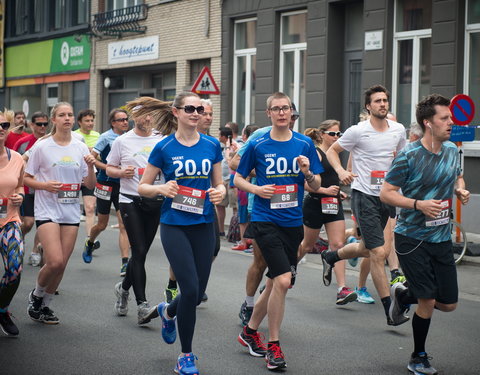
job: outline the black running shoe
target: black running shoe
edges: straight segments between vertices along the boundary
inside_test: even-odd
[[[204,293],[201,299],[201,303],[204,303],[208,301],[208,297],[206,293]]]
[[[43,323],[52,325],[60,323],[58,318],[54,313],[48,306],[45,306],[41,308],[41,312],[40,321]]]
[[[33,290],[29,293],[28,300],[28,305],[27,312],[30,318],[35,321],[40,321],[41,315],[41,306],[43,301],[43,297],[38,297],[33,294],[34,290]]]
[[[239,317],[243,326],[246,326],[248,323],[252,315],[253,311],[253,307],[248,307],[246,302],[244,302],[241,306],[240,312],[239,313]]]
[[[323,281],[325,286],[329,286],[331,282],[333,265],[332,265],[327,261],[326,256],[327,258],[327,253],[332,252],[329,250],[321,252],[321,256],[323,265],[323,272],[322,277],[323,275]]]
[[[249,349],[249,353],[253,356],[259,357],[263,357],[267,354],[267,349],[264,343],[263,344],[264,336],[256,331],[254,334],[248,334],[246,331],[246,327],[244,327],[242,331],[239,335],[237,339],[239,343]]]
[[[271,370],[275,370],[287,367],[284,355],[279,344],[270,344],[266,354],[265,358],[267,365],[267,369]]]
[[[11,318],[11,313],[7,311],[8,312],[0,312],[0,327],[1,329],[6,335],[11,336],[16,336],[20,333],[17,327]]]

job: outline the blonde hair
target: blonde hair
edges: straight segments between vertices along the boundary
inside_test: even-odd
[[[51,120],[56,117],[57,112],[59,107],[64,106],[69,106],[72,110],[73,113],[73,106],[68,102],[57,102],[52,108],[50,112],[50,120],[54,126],[52,128],[51,132],[40,139],[46,138],[50,136],[53,136],[56,132],[56,128],[55,124]]]
[[[4,108],[4,112],[0,111],[0,116],[4,116],[7,121],[10,122],[10,126],[11,124],[11,127],[14,122],[14,118],[15,116],[14,111],[6,108]]]
[[[291,100],[289,96],[282,92],[276,92],[269,96],[266,101],[267,109],[270,109],[272,101],[276,99],[287,99],[289,103],[290,107],[291,105]]]
[[[305,135],[311,138],[315,145],[317,145],[321,143],[320,133],[319,129],[315,128],[307,128],[306,130],[305,128],[304,135]]]

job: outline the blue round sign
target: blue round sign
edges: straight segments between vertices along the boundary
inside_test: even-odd
[[[455,125],[466,125],[470,123],[473,119],[475,114],[475,106],[473,101],[468,95],[460,94],[455,96],[451,101],[450,108],[452,115],[452,119]]]

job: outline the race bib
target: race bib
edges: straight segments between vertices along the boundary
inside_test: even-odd
[[[339,207],[339,203],[338,198],[334,197],[325,197],[321,198],[321,205],[322,213],[327,214],[338,214]]]
[[[4,219],[7,218],[7,212],[8,202],[8,198],[0,198],[0,219]]]
[[[111,198],[113,187],[111,186],[103,185],[99,183],[96,183],[94,191],[94,196],[95,196],[100,199],[109,201]]]
[[[80,188],[80,184],[63,184],[59,191],[58,192],[58,202],[64,204],[70,204],[79,203]]]
[[[424,224],[428,227],[439,226],[447,224],[450,222],[450,214],[451,200],[449,199],[450,200],[445,200],[441,202],[442,209],[441,210],[440,214],[436,217],[432,219],[428,218]]]
[[[145,170],[145,168],[138,168],[139,181],[143,177]],[[160,183],[160,178],[162,177],[158,173],[153,183],[155,185],[159,185]]]
[[[386,173],[386,171],[372,171],[371,174],[371,180],[370,184],[371,189],[377,190],[381,190],[380,189],[384,181]]]
[[[270,209],[281,209],[294,207],[298,207],[298,187],[296,183],[291,185],[276,185],[274,194],[270,200]]]
[[[192,213],[197,214],[203,214],[205,202],[206,194],[205,190],[196,189],[180,185],[178,185],[179,189],[176,196],[173,198],[171,207],[178,210]]]

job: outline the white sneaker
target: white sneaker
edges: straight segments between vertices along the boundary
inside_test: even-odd
[[[28,264],[33,265],[31,266],[38,267],[40,264],[42,259],[42,255],[39,253],[33,253],[33,251],[29,257],[29,259]]]
[[[128,311],[128,307],[129,291],[124,291],[122,288],[122,282],[120,282],[115,285],[115,294],[117,298],[114,309],[118,316],[126,316]]]
[[[155,318],[159,316],[157,308],[157,306],[151,307],[147,301],[143,302],[137,306],[138,316],[137,314],[138,320],[138,324],[140,325],[148,323],[152,320],[151,319]]]

